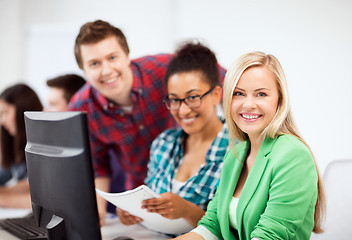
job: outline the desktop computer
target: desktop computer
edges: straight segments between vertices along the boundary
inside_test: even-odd
[[[101,239],[99,220],[96,200],[95,189],[91,158],[87,119],[86,113],[80,112],[25,112],[25,122],[27,141],[25,151],[33,214],[36,224],[47,231],[47,238],[53,240],[61,239],[76,240],[97,240]]]

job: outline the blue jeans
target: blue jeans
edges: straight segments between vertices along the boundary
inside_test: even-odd
[[[0,186],[2,186],[12,178],[12,174],[10,169],[5,169],[0,167]]]
[[[10,169],[0,168],[0,186],[4,185],[9,181],[13,179],[15,181],[23,179],[27,177],[27,173],[26,164],[27,163],[23,162],[19,164],[15,164],[10,167]]]

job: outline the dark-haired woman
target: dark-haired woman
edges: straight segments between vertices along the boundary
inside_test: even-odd
[[[209,48],[197,43],[187,43],[178,49],[168,67],[165,78],[168,94],[164,102],[167,107],[180,127],[166,130],[157,137],[152,143],[147,177],[145,183],[156,192],[160,194],[161,198],[145,200],[142,207],[170,219],[185,218],[194,228],[205,212],[207,204],[214,195],[219,179],[223,158],[228,148],[228,129],[226,124],[217,116],[216,107],[221,98],[222,92],[219,77],[219,69],[215,55]],[[124,224],[133,224],[143,220],[120,210],[119,217]]]
[[[0,207],[30,207],[29,194],[29,190],[27,178],[27,174],[24,149],[26,142],[24,119],[24,111],[41,111],[43,108],[41,103],[37,95],[29,86],[20,83],[12,86],[4,90],[0,95],[0,122],[1,126],[0,135],[0,187]]]

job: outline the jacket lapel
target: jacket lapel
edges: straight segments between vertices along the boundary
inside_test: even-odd
[[[228,158],[235,162],[229,165],[223,166],[222,171],[226,172],[225,175],[228,176],[229,182],[221,182],[219,188],[222,188],[224,190],[224,194],[219,195],[218,204],[219,204],[218,209],[222,209],[219,213],[219,219],[221,226],[226,226],[222,230],[222,232],[224,239],[230,239],[231,233],[230,234],[229,213],[229,206],[242,169],[243,165],[249,145],[249,142],[241,142],[236,145],[236,150],[231,150],[232,155]],[[220,217],[222,216],[228,216],[226,217]]]
[[[241,232],[242,225],[243,221],[243,215],[246,208],[257,188],[264,172],[268,162],[268,154],[271,152],[272,146],[275,140],[270,138],[266,137],[263,141],[260,148],[253,165],[248,176],[242,191],[238,204],[236,217],[237,219],[237,223],[239,232]],[[245,157],[248,154],[246,153]]]

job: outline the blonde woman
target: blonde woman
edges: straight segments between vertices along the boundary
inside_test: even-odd
[[[278,60],[273,56],[258,52],[253,52],[242,56],[231,66],[225,77],[223,102],[231,140],[238,139],[240,143],[232,147],[225,157],[220,179],[220,183],[215,196],[209,204],[205,215],[200,221],[197,228],[191,232],[176,239],[309,239],[312,231],[321,232],[321,217],[324,211],[324,197],[320,175],[313,156],[308,146],[300,136],[293,120],[291,109],[289,103],[287,85],[283,70]]]

